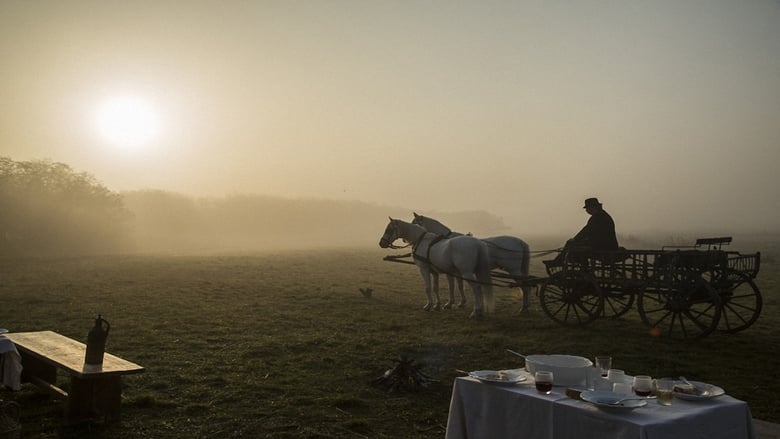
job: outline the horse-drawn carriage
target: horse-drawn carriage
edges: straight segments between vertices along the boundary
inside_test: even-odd
[[[679,338],[699,338],[718,330],[732,333],[746,329],[756,321],[762,309],[761,293],[754,282],[760,267],[760,253],[746,254],[721,249],[732,241],[731,237],[698,239],[693,246],[664,247],[660,250],[621,250],[609,252],[597,252],[574,249],[563,250],[559,257],[545,263],[547,277],[535,277],[528,274],[529,251],[525,243],[515,252],[509,245],[512,241],[502,241],[500,246],[489,238],[485,240],[492,260],[499,254],[503,261],[494,261],[491,273],[491,286],[521,287],[524,292],[523,310],[527,310],[529,291],[537,286],[541,308],[554,321],[565,326],[579,326],[588,324],[598,319],[623,316],[636,305],[640,317],[654,335]],[[416,214],[414,223],[424,225],[426,230],[443,237],[453,235],[450,230],[436,221]],[[391,255],[385,260],[413,263]],[[458,273],[444,273],[451,277]],[[430,284],[427,291],[430,300]]]
[[[761,253],[747,254],[722,250],[722,246],[731,243],[731,237],[700,239],[692,246],[665,247],[660,250],[622,250],[611,252],[584,252],[570,249],[554,261],[546,261],[547,277],[540,280],[539,298],[542,309],[554,321],[567,326],[578,326],[590,323],[599,318],[622,316],[635,305],[642,320],[657,335],[687,338],[703,337],[717,329],[732,333],[745,329],[754,323],[760,314],[762,306],[761,294],[753,280],[759,271]]]

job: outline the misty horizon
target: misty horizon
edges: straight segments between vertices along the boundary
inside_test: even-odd
[[[500,235],[510,235],[525,240],[536,253],[557,249],[580,229],[551,231],[519,230],[518,226],[492,212],[483,210],[441,211],[426,208],[384,205],[360,200],[335,200],[308,198],[294,198],[257,194],[233,194],[226,196],[193,196],[155,189],[115,192],[86,172],[80,172],[63,163],[48,161],[17,162],[0,156],[0,202],[4,207],[0,219],[3,227],[1,255],[54,255],[152,253],[201,254],[254,252],[271,250],[346,247],[376,248],[377,239],[390,217],[411,221],[415,213],[438,219],[455,231],[483,238]],[[729,236],[736,237],[736,247],[753,251],[767,247],[780,236],[779,230],[752,231],[743,229],[715,230],[699,229],[639,230],[617,225],[619,245],[633,249],[656,249],[671,245],[692,245],[697,238]]]

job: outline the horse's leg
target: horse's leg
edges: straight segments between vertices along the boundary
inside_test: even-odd
[[[435,301],[433,305],[433,310],[441,310],[439,291],[439,274],[436,272],[432,272],[431,274],[433,281],[433,292],[435,296]]]
[[[427,301],[424,307],[424,310],[428,311],[432,308],[431,283],[431,274],[427,267],[419,266],[419,269],[424,281],[425,285],[425,292],[427,299]]]
[[[449,299],[442,308],[446,309],[450,309],[452,306],[454,302],[454,295],[455,283],[454,276],[451,274],[447,274],[448,287],[449,293]]]
[[[522,302],[520,312],[522,314],[526,314],[530,312],[530,307],[531,287],[525,286],[520,286],[522,297]],[[510,273],[516,281],[522,285],[525,280],[528,276],[527,274],[519,271],[514,271]]]
[[[477,280],[477,277],[472,273],[462,273],[462,277],[468,282],[472,290],[474,297],[474,306],[470,318],[480,318],[484,315],[483,302],[482,289],[480,284]]]
[[[481,290],[484,297],[484,304],[486,312],[491,313],[495,313],[495,298],[494,298],[492,285],[488,281],[482,280]]]
[[[458,288],[460,293],[461,298],[460,302],[458,306],[459,308],[463,308],[465,305],[467,300],[466,297],[464,289],[463,279],[459,276],[457,279]]]

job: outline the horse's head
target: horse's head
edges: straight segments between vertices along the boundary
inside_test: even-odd
[[[412,221],[412,225],[413,224],[419,225],[424,227],[425,225],[426,217],[422,215],[419,215],[415,212],[413,212],[414,217]]]
[[[379,245],[382,248],[387,248],[391,246],[393,242],[399,238],[399,229],[397,221],[399,221],[389,217],[390,220],[380,240]]]
[[[412,223],[423,227],[426,231],[434,233],[443,236],[448,236],[452,233],[451,229],[440,222],[432,218],[421,215],[419,215],[415,212],[413,212],[414,216]]]

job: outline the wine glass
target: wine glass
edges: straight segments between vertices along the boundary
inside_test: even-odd
[[[595,366],[601,370],[601,377],[607,377],[608,370],[611,368],[612,362],[612,356],[595,356]]]
[[[537,371],[535,374],[535,385],[538,392],[544,394],[550,394],[552,390],[553,386],[553,372],[549,371]]]
[[[638,375],[634,377],[633,388],[636,395],[641,396],[649,396],[652,392],[652,379],[650,376],[642,375]]]

